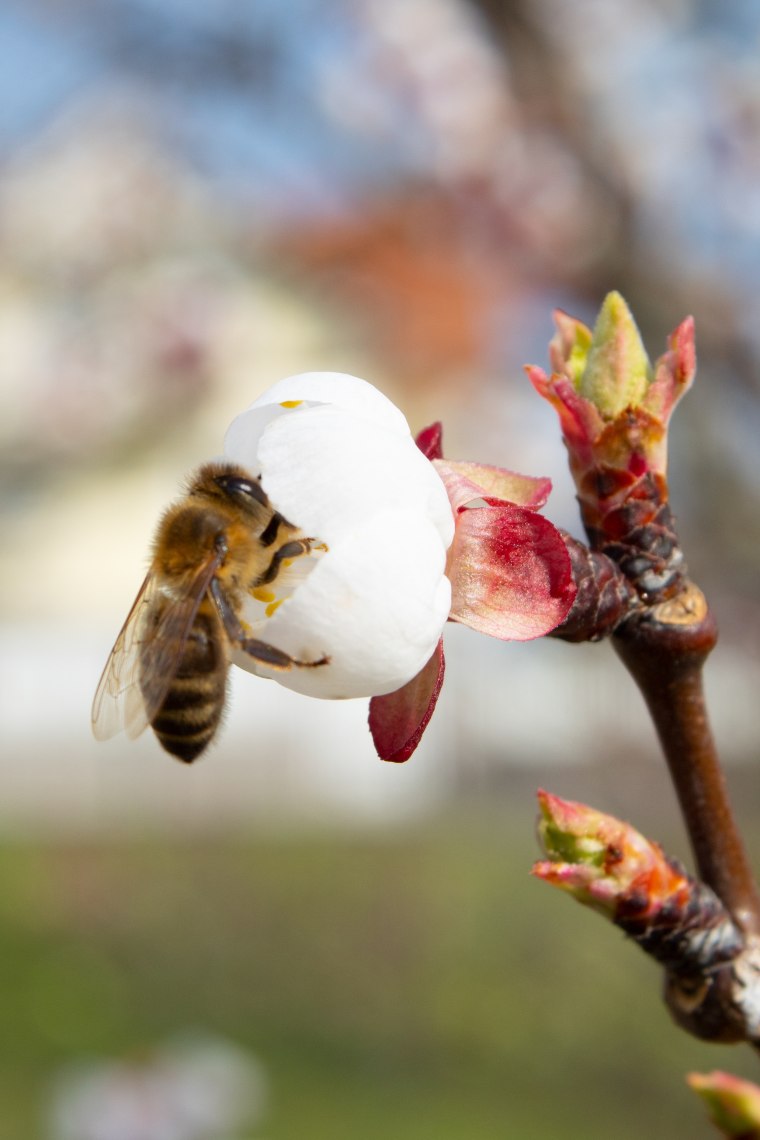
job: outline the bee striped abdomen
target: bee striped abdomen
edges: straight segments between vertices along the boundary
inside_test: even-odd
[[[228,663],[223,630],[217,614],[210,606],[201,605],[184,648],[181,661],[160,709],[150,723],[163,747],[178,759],[188,763],[195,759],[207,746],[216,732],[224,709]]]

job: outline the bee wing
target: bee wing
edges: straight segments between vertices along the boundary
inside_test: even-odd
[[[162,705],[184,655],[185,646],[201,603],[220,564],[219,557],[211,556],[200,567],[186,585],[179,597],[166,602],[156,621],[142,632],[140,642],[140,682],[136,689],[141,696],[147,723],[152,722]],[[131,728],[127,725],[128,735]]]
[[[167,599],[163,604],[156,600],[161,590],[156,574],[148,573],[112,649],[95,693],[91,715],[93,732],[97,740],[107,740],[124,728],[130,738],[136,738],[154,718],[163,702],[181,661],[185,645],[201,602],[219,565],[217,556],[205,561],[177,599]]]
[[[97,739],[105,741],[124,728],[132,738],[138,735],[149,722],[144,712],[143,701],[134,699],[140,695],[138,676],[141,633],[147,609],[156,589],[156,579],[150,572],[146,577],[114,644],[98,684],[93,702],[91,717],[93,732]]]

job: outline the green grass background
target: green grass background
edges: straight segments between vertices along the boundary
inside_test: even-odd
[[[266,1119],[251,1135],[283,1140],[504,1140],[708,1137],[713,1134],[682,1078],[685,1070],[721,1067],[752,1074],[750,1053],[693,1042],[673,1026],[659,1000],[659,970],[610,926],[527,874],[536,851],[530,821],[477,812],[389,833],[209,838],[0,847],[0,1138],[7,1140],[42,1137],[46,1091],[59,1066],[78,1058],[116,1056],[191,1030],[220,1034],[253,1051],[269,1073],[272,1095]]]

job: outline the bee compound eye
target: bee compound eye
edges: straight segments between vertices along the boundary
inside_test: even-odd
[[[217,476],[215,482],[229,497],[246,502],[253,502],[263,505],[268,505],[268,499],[259,481],[247,477],[229,474]]]

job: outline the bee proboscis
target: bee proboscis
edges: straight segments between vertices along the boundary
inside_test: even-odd
[[[150,568],[110,654],[96,691],[92,709],[93,732],[98,739],[107,739],[123,728],[132,739],[150,725],[164,749],[181,760],[191,763],[211,742],[220,724],[225,704],[231,649],[241,650],[261,665],[274,670],[318,667],[327,663],[326,657],[304,662],[248,634],[240,615],[245,596],[275,581],[286,564],[324,545],[304,536],[272,506],[259,480],[234,463],[207,463],[191,478],[186,496],[168,508],[161,519],[154,538]]]

